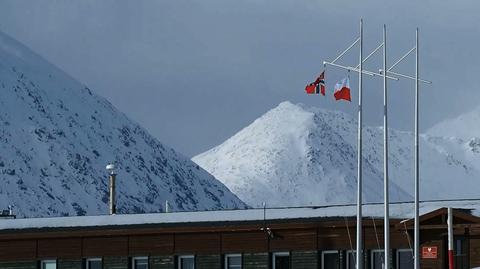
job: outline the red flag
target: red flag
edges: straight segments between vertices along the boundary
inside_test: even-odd
[[[325,86],[324,75],[325,71],[323,71],[317,78],[315,81],[309,84],[305,87],[305,90],[307,94],[323,94],[321,95],[325,96]]]
[[[349,82],[349,77],[345,78],[342,81],[338,82],[335,86],[334,96],[336,100],[344,100],[351,101],[350,89]]]

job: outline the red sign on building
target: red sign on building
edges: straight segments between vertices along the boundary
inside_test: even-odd
[[[435,246],[430,246],[426,247],[422,247],[422,258],[425,259],[437,259],[438,257],[438,248]]]

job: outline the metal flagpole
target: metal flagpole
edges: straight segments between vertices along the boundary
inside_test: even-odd
[[[388,126],[387,93],[387,81],[386,72],[383,72],[384,99],[384,259],[385,269],[390,269],[390,232],[389,209],[389,193],[388,170]],[[386,70],[387,63],[386,48],[386,24],[383,27],[383,69]]]
[[[417,27],[416,32],[416,46],[415,44],[416,51],[415,84],[415,184],[414,211],[415,213],[414,222],[414,269],[420,269],[420,244],[419,209],[419,56],[418,35],[419,31]]]
[[[360,48],[359,55],[359,94],[358,98],[359,102],[358,109],[358,135],[357,156],[358,160],[357,191],[357,212],[356,251],[356,269],[363,269],[363,257],[362,222],[362,96],[363,56],[363,21],[361,18],[360,23],[360,35],[359,44]]]
[[[454,250],[453,243],[454,245],[453,236],[454,238],[453,231],[453,209],[450,207],[448,207],[448,223],[447,221],[448,227],[448,251],[449,269],[454,269]]]

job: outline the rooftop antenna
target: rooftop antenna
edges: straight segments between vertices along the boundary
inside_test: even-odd
[[[106,167],[106,169],[109,173],[109,214],[112,215],[116,214],[116,209],[115,190],[115,185],[116,175],[114,169],[115,171],[115,165],[113,164],[108,164]]]
[[[271,228],[267,227],[266,222],[266,202],[264,202],[262,203],[263,211],[263,227],[260,229],[265,232],[270,239],[272,239],[274,238],[274,234]]]

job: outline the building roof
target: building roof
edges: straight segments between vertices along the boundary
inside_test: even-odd
[[[48,228],[68,228],[139,225],[164,224],[176,224],[180,223],[187,224],[200,223],[237,222],[260,221],[264,220],[264,209],[247,209],[243,210],[229,210],[163,213],[133,214],[65,217],[32,218],[0,220],[0,231],[5,230],[39,229]],[[265,218],[267,221],[278,220],[288,220],[321,218],[352,217],[356,216],[356,205],[339,205],[337,206],[305,207],[287,208],[269,208],[265,210]],[[480,200],[464,200],[460,201],[444,201],[422,202],[420,206],[420,214],[423,215],[441,208],[450,207],[469,210],[475,216],[480,216]],[[390,205],[391,218],[400,220],[413,218],[413,203],[408,202],[406,203],[395,203]],[[365,217],[383,218],[383,204],[370,204],[363,207],[363,213]]]

